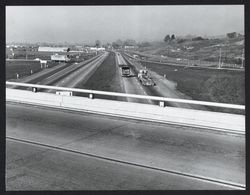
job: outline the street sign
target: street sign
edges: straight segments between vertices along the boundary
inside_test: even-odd
[[[73,95],[72,91],[56,91],[57,96],[58,95],[71,96]]]

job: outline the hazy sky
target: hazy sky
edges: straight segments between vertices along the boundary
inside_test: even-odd
[[[202,6],[6,6],[6,41],[36,42],[40,41],[55,42],[62,42],[66,41],[71,42],[82,42],[91,43],[98,39],[103,42],[131,38],[137,41],[152,40],[162,40],[166,34],[187,35],[187,34],[206,35],[219,35],[234,31],[244,31],[244,5],[220,5],[208,6],[204,5]]]

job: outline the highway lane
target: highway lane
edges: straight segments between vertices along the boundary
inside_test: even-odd
[[[72,152],[65,151],[39,145],[27,143],[9,139],[7,139],[6,144],[7,148],[6,163],[7,170],[6,175],[6,189],[9,190],[172,190],[205,189],[228,190],[233,188],[226,186],[198,180],[168,173],[131,165],[93,157]]]
[[[148,95],[143,89],[138,81],[136,77],[121,77],[122,81],[122,82],[124,85],[124,90],[125,90],[127,94],[131,94],[144,95]],[[153,104],[152,100],[148,100],[132,98],[127,98],[127,101],[130,102],[142,103]],[[135,74],[131,69],[132,74],[135,75]]]
[[[92,61],[86,64],[84,64],[84,66],[81,65],[77,68],[65,74],[59,74],[58,77],[59,75],[58,80],[55,76],[54,78],[48,78],[48,80],[51,84],[52,82],[54,86],[67,87],[76,87],[79,83],[84,82],[86,82],[92,75],[95,71],[102,63],[107,56],[109,54],[105,53],[104,54],[100,56]],[[55,90],[44,90],[51,93],[55,93]],[[51,79],[55,81],[50,82]]]
[[[134,76],[130,77],[122,77],[121,74],[121,70],[118,71],[116,72],[120,74],[121,82],[123,83],[124,89],[127,94],[147,95],[148,95],[144,89],[142,87],[137,78],[137,74],[131,69],[131,74]],[[127,98],[128,103],[129,102],[144,103],[149,104],[153,104],[153,102],[152,100],[148,100],[132,98]],[[118,57],[116,53],[116,63],[117,69],[120,69],[118,65],[119,63],[123,63],[127,64],[126,62],[121,55],[121,53]]]
[[[67,67],[62,70],[61,70],[50,76],[49,76],[46,78],[37,83],[38,84],[46,85],[53,84],[57,82],[64,77],[68,76],[70,74],[80,68],[86,64],[88,63],[81,62],[83,63],[76,64],[72,64],[72,65]]]
[[[150,95],[154,96],[167,97],[181,99],[191,99],[191,98],[184,94],[180,92],[176,89],[176,84],[173,82],[156,73],[152,71],[149,71],[149,74],[156,84],[156,86],[150,87],[143,86],[144,91]],[[171,102],[167,102],[167,105],[170,106],[186,108],[193,109],[199,109],[206,110],[206,108],[204,106],[194,105],[179,103]],[[144,69],[146,67],[143,67],[138,61],[131,59],[133,60],[127,58],[127,56],[130,57],[130,56],[125,54],[127,60],[129,61],[130,65],[134,67],[134,71],[137,73],[138,73],[140,69]]]
[[[43,79],[56,73],[57,72],[62,70],[69,66],[73,65],[71,64],[61,63],[63,64],[58,64],[58,65],[51,68],[47,68],[39,72],[33,74],[29,76],[16,80],[15,80],[16,82],[31,83],[35,84],[36,83]],[[8,88],[17,88],[19,87],[11,86]]]
[[[115,62],[116,61],[116,57],[115,52],[111,51],[105,59],[101,64],[88,79],[86,82],[81,82],[75,87],[79,88],[90,89],[101,91],[107,91],[114,92],[125,93],[124,87],[122,82],[120,73],[118,68]],[[120,97],[109,96],[101,95],[95,95],[95,98],[111,99],[114,100],[127,101],[126,98]],[[80,96],[86,95],[88,94],[81,94],[79,93]],[[78,95],[78,93],[75,94]]]
[[[60,79],[66,75],[70,73],[91,62],[100,56],[96,56],[83,62],[77,63],[79,64],[69,63],[63,63],[58,65],[51,68],[45,69],[42,71],[26,77],[18,80],[18,82],[30,83],[37,84],[43,84],[45,85],[52,84]],[[12,88],[25,89],[25,87],[19,87],[11,86],[8,88]]]
[[[245,137],[195,128],[182,127],[173,125],[162,125],[150,123],[95,115],[54,110],[48,108],[44,108],[6,103],[6,136],[9,137],[36,142],[79,152],[141,165],[172,171],[181,174],[186,174],[211,179],[224,181],[238,185],[245,186]]]
[[[54,84],[53,85],[57,82],[58,82],[65,77],[66,77],[79,69],[94,61],[100,57],[99,55],[92,58],[82,62],[72,64],[72,65],[65,68],[61,70],[56,72],[55,74],[48,76],[36,84],[50,85]]]
[[[116,52],[117,63],[122,65],[126,65],[127,64],[125,60],[124,59],[121,54]]]
[[[21,82],[25,82],[37,84],[46,85],[59,85],[56,83],[58,83],[76,72],[79,72],[79,69],[82,70],[81,68],[84,68],[85,66],[89,67],[93,62],[95,63],[101,59],[103,58],[101,57],[103,56],[99,55],[92,58],[82,62],[78,63],[64,63],[61,65],[59,65],[50,69],[47,69],[43,71],[30,76],[25,78],[21,80],[18,81]],[[25,87],[12,87],[12,86],[9,88],[28,89]],[[48,91],[46,90],[40,90],[43,91]]]
[[[85,83],[93,74],[95,71],[102,63],[107,57],[109,53],[107,52],[104,53],[104,54],[92,61],[83,67],[74,72],[68,76],[62,79],[54,85],[64,87],[76,87],[81,81],[81,83]]]

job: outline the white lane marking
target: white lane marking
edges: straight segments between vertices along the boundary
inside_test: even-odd
[[[107,54],[101,56],[95,60],[91,62],[85,66],[81,68],[76,72],[73,72],[72,74],[65,78],[66,80],[66,86],[69,87],[73,87],[83,80],[85,79],[83,78],[92,73],[92,71],[99,67],[105,59],[107,55]],[[82,73],[83,71],[83,75],[79,78],[79,74]]]
[[[65,71],[69,71],[67,70],[73,67],[65,67],[67,68],[60,70],[62,71],[57,72],[50,76],[44,79],[49,80],[51,79],[51,78],[64,73]]]
[[[148,95],[144,89],[143,90],[142,84],[138,81],[137,76],[135,79],[138,87],[140,88],[140,91],[142,91],[144,95],[148,96]],[[151,100],[146,100],[148,103],[153,104],[153,101]],[[133,74],[134,76],[135,74],[135,73],[132,69],[131,71]],[[133,65],[134,67],[136,66],[132,63],[130,63],[132,67]]]
[[[92,63],[90,62],[93,58],[90,59],[85,61],[84,61],[76,65],[74,63],[72,66],[72,64],[61,70],[62,71],[57,72],[49,77],[45,78],[48,79],[49,79],[54,76],[59,76],[63,74],[68,71],[70,71],[75,68],[77,68],[81,66],[86,65],[89,63]],[[92,61],[92,62],[98,59],[100,56],[96,58]]]
[[[166,172],[170,174],[186,177],[197,180],[201,180],[205,182],[211,183],[222,186],[229,187],[241,190],[245,190],[246,186],[245,184],[238,183],[224,180],[200,175],[187,173],[182,171],[178,171],[173,169],[167,169],[140,164],[122,160],[117,159],[89,153],[85,152],[77,151],[70,149],[65,148],[61,145],[57,146],[46,144],[39,142],[16,138],[10,136],[6,136],[6,139],[8,139],[15,142],[24,143],[31,145],[39,146],[40,147],[51,148],[55,150],[67,152],[72,153],[77,153],[80,155],[86,155],[91,156],[95,158],[103,159],[107,161],[114,161],[125,164],[129,164],[129,165],[142,167],[151,169],[156,170],[162,172]]]
[[[71,81],[72,82],[68,84],[69,87],[73,87],[77,85],[80,82],[86,79],[84,78],[88,75],[90,79],[91,76],[100,65],[101,65],[105,58],[101,58],[103,59],[99,59],[101,60],[95,63],[95,64],[91,66],[86,70],[85,69],[85,73],[84,71],[79,79],[78,78],[76,74],[75,80]],[[81,70],[80,74],[82,72]]]
[[[99,60],[104,58],[103,56],[105,55],[102,55],[98,57],[97,58],[90,62],[85,63],[82,65],[85,65],[75,72],[75,71],[73,72],[65,78],[62,80],[61,80],[54,85],[55,86],[60,86],[63,84],[61,83],[66,83],[76,75],[76,73],[77,73],[84,70],[85,69],[89,68],[89,67],[95,63],[97,63]],[[67,68],[67,72],[69,68],[69,70],[74,69],[71,67],[67,67],[68,69]],[[47,92],[51,92],[54,90],[50,90]],[[64,73],[65,72],[61,73],[64,74]]]

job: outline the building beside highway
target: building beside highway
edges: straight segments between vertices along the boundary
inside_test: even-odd
[[[66,47],[39,47],[38,50],[38,52],[69,52],[70,50],[70,48]]]
[[[67,55],[63,55],[53,54],[55,55],[51,55],[51,61],[58,62],[66,62],[70,61],[70,57],[69,59]]]
[[[139,47],[132,45],[131,45],[126,45],[125,44],[124,49],[135,49]]]
[[[105,48],[103,47],[90,47],[90,49],[89,47],[90,51],[105,51]]]

